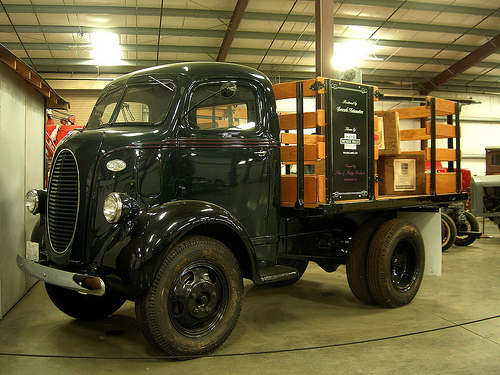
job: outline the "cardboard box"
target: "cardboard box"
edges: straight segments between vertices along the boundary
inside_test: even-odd
[[[376,111],[375,113],[378,118],[378,133],[376,133],[378,141],[376,144],[378,147],[378,155],[399,155],[401,152],[401,144],[399,120],[399,116],[397,110],[390,110],[388,111]]]
[[[425,162],[425,158],[423,154],[404,154],[395,156],[380,155],[377,165],[377,172],[379,176],[384,181],[379,183],[379,195],[417,195],[426,193]]]

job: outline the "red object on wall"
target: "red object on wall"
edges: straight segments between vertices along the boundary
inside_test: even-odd
[[[45,141],[46,151],[46,156],[49,167],[58,143],[70,132],[76,129],[81,129],[81,126],[76,125],[76,121],[74,116],[57,111],[53,112],[47,114],[46,131]],[[60,120],[58,125],[54,120],[54,118]]]

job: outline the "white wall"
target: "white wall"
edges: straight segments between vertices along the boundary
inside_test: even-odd
[[[470,169],[473,175],[485,175],[485,147],[494,146],[500,146],[500,96],[496,95],[475,95],[457,94],[453,97],[462,98],[471,98],[479,104],[467,105],[462,108],[461,118],[462,138],[462,167]]]
[[[86,125],[88,119],[98,97],[101,91],[99,90],[57,90],[57,93],[63,97],[66,101],[70,102],[71,107],[68,111],[63,111],[75,116],[77,125],[82,126]]]
[[[26,191],[31,188],[43,188],[44,126],[44,100],[42,96],[19,76],[0,62],[0,225],[0,319],[21,298],[34,283],[34,279],[28,277],[18,269],[15,259],[18,254],[25,256],[25,244],[31,233],[31,229],[36,221],[36,217],[28,213],[24,207],[24,199]]]

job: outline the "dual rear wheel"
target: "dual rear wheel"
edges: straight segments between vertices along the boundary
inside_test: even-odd
[[[423,240],[420,232],[412,223],[398,218],[385,221],[379,218],[374,218],[362,224],[351,240],[349,247],[346,271],[349,285],[354,295],[363,302],[369,304],[377,304],[387,307],[399,307],[410,303],[418,292],[423,276],[425,261],[425,254]]]

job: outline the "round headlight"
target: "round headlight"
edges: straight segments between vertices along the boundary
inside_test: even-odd
[[[27,192],[25,201],[25,205],[28,210],[30,213],[34,214],[38,213],[39,203],[39,196],[37,191],[35,190],[31,190]]]
[[[103,213],[106,219],[110,223],[116,223],[120,219],[122,212],[122,202],[119,194],[115,192],[108,195],[105,199],[103,209]]]

